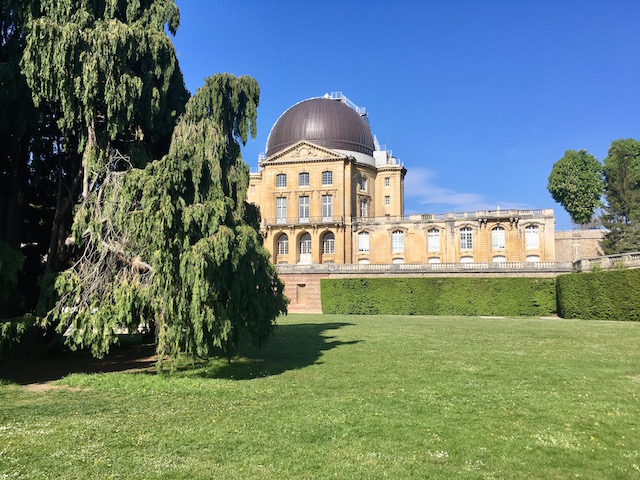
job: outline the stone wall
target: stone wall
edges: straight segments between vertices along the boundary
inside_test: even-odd
[[[320,280],[328,277],[328,273],[299,273],[287,274],[279,273],[278,276],[285,284],[284,293],[290,301],[288,308],[288,313],[322,313],[320,285]]]
[[[601,230],[575,230],[571,231],[555,231],[555,250],[557,262],[573,262],[583,258],[587,258],[598,257],[604,255],[601,245],[605,232]]]

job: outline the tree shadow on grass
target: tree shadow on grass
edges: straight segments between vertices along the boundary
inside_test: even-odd
[[[362,340],[344,341],[336,340],[325,332],[340,329],[353,323],[337,323],[279,325],[267,344],[261,348],[250,346],[241,346],[238,355],[229,362],[225,359],[213,359],[205,366],[186,367],[179,369],[182,374],[207,378],[218,378],[242,380],[252,379],[279,374],[312,365],[321,363],[320,358],[324,352],[341,346],[358,344]]]
[[[94,358],[88,351],[75,351],[63,350],[46,357],[4,359],[0,361],[0,379],[24,385],[44,383],[58,380],[70,374],[77,373],[137,372],[155,370],[155,343],[143,343],[142,344],[117,346],[112,347],[110,353],[101,359]]]
[[[178,375],[195,376],[206,378],[249,379],[278,374],[318,363],[322,353],[340,346],[359,343],[361,341],[338,341],[324,333],[354,324],[346,323],[322,323],[320,324],[301,324],[279,325],[268,343],[261,348],[250,346],[241,346],[239,353],[229,364],[222,354],[218,357],[178,368]],[[29,385],[55,381],[74,373],[99,373],[118,372],[156,374],[156,366],[155,343],[144,343],[143,344],[112,347],[110,353],[102,359],[96,359],[86,351],[60,351],[48,357],[4,359],[0,360],[0,379],[24,385]]]

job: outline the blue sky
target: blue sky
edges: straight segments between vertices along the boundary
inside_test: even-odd
[[[188,89],[193,93],[204,83],[204,78],[220,71],[256,77],[261,89],[257,138],[243,149],[243,159],[255,168],[271,127],[282,112],[300,100],[339,90],[368,112],[372,131],[404,164],[408,171],[405,181],[405,209],[407,213],[443,212],[495,208],[555,208],[557,228],[568,227],[569,217],[545,189],[552,164],[563,156],[566,149],[586,149],[602,161],[612,140],[632,137],[640,140],[640,2],[543,1],[357,2],[275,2],[261,1],[223,2],[176,0],[181,10],[181,24],[174,42]]]

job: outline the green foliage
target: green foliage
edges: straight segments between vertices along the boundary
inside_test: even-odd
[[[621,139],[612,142],[604,164],[606,211],[603,217],[603,224],[608,230],[602,245],[605,253],[610,254],[621,253],[640,250],[640,142],[632,139]]]
[[[572,220],[580,225],[590,222],[596,208],[600,205],[600,200],[603,191],[602,166],[596,158],[585,150],[576,151],[572,150],[567,150],[562,158],[555,163],[550,174],[547,187],[554,200],[562,205],[570,215]]]
[[[11,248],[6,242],[0,241],[0,307],[4,307],[4,304],[9,298],[16,286],[17,282],[18,273],[22,270],[24,262],[24,256],[18,251]]]
[[[579,273],[557,276],[557,302],[558,314],[565,318],[574,318],[608,320],[640,321],[640,269],[616,270],[587,273]]]
[[[324,313],[357,314],[439,315],[551,315],[555,310],[555,281],[551,279],[521,278],[382,278],[376,279],[359,278],[355,279],[329,279],[321,281],[322,308]]]
[[[155,324],[159,359],[168,354],[174,358],[181,352],[202,356],[210,354],[214,348],[221,348],[228,353],[244,339],[259,344],[266,340],[275,326],[275,318],[287,309],[282,287],[259,234],[254,212],[245,203],[249,171],[240,154],[240,143],[245,143],[250,133],[254,137],[259,93],[257,82],[251,78],[224,74],[211,77],[188,103],[183,118],[174,131],[169,154],[141,169],[107,171],[102,186],[78,212],[74,229],[77,242],[84,245],[85,255],[75,267],[58,278],[56,287],[62,299],[56,311],[59,332],[72,325],[71,345],[91,347],[93,355],[105,354],[120,328],[134,329],[142,320]]]
[[[35,324],[35,317],[32,315],[27,315],[23,317],[13,319],[9,319],[0,321],[0,353],[14,342],[18,342],[23,335]]]

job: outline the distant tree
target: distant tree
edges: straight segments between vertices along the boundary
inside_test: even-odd
[[[602,166],[596,158],[585,150],[576,151],[572,150],[567,150],[562,158],[554,164],[548,180],[548,189],[554,200],[562,205],[576,224],[587,224],[593,216],[595,209],[600,205],[603,189]]]
[[[90,347],[95,356],[105,354],[121,328],[136,329],[142,319],[155,326],[159,359],[166,355],[174,357],[180,352],[202,356],[209,354],[217,347],[230,354],[243,338],[259,344],[267,339],[275,326],[275,318],[286,309],[287,301],[259,233],[258,215],[254,207],[245,202],[249,171],[240,154],[240,143],[245,144],[249,134],[255,138],[259,89],[256,81],[248,77],[237,78],[226,74],[211,77],[188,103],[183,117],[174,131],[169,154],[143,169],[132,168],[125,159],[114,156],[99,180],[100,187],[91,193],[77,214],[74,232],[77,244],[83,246],[84,255],[73,268],[59,277],[57,285],[61,298],[54,316],[59,333],[72,327],[69,340],[73,346]]]
[[[614,254],[629,251],[640,250],[640,142],[633,139],[622,139],[612,142],[604,162],[604,194],[606,202],[605,211],[603,217],[603,225],[609,230],[603,242],[603,248],[607,254]]]

